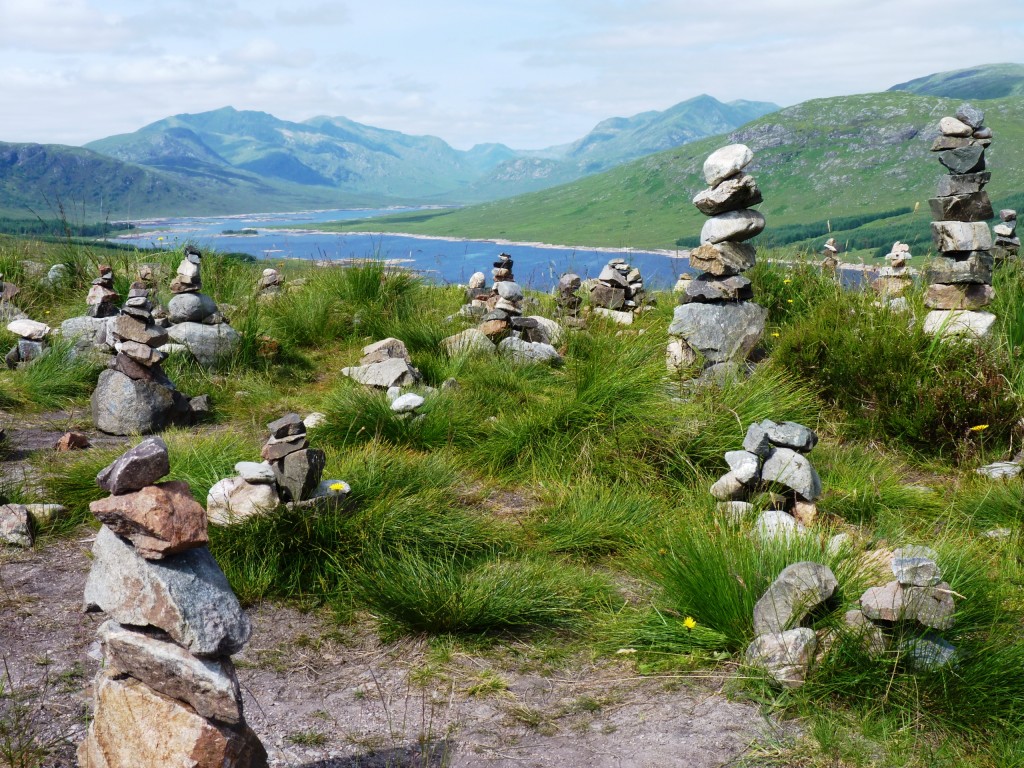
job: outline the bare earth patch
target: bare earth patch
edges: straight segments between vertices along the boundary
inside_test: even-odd
[[[373,768],[379,766],[650,766],[685,765],[697,768],[731,765],[754,743],[774,730],[753,704],[730,701],[719,693],[718,679],[637,677],[628,663],[571,661],[552,667],[530,661],[517,664],[514,653],[454,654],[439,663],[421,638],[382,644],[368,627],[338,625],[328,616],[265,603],[251,611],[255,632],[247,649],[236,657],[244,693],[247,718],[268,749],[273,765],[312,768]],[[65,740],[48,765],[74,766],[74,746],[83,738],[88,716],[90,682],[98,667],[95,632],[102,618],[81,613],[81,597],[88,569],[92,532],[52,543],[34,551],[3,550],[0,554],[0,645],[15,689],[28,693],[39,731]]]

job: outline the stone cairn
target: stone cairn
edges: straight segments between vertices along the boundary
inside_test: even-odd
[[[154,322],[148,289],[133,286],[121,312],[106,323],[106,338],[116,353],[100,376],[91,398],[92,421],[99,430],[112,434],[147,434],[161,429],[170,421],[176,410],[187,411],[188,402],[163,371],[161,364],[168,354],[158,349],[168,341],[168,331]]]
[[[702,213],[711,217],[704,224],[700,237],[701,245],[690,252],[690,267],[703,271],[686,285],[668,332],[679,339],[669,344],[668,357],[670,368],[684,368],[696,362],[698,351],[709,367],[725,364],[735,367],[747,359],[764,333],[767,309],[753,302],[751,283],[741,274],[755,265],[755,248],[744,242],[762,232],[765,225],[764,216],[748,207],[762,202],[762,196],[753,177],[742,170],[753,160],[753,152],[743,144],[725,146],[711,154],[704,163],[703,172],[709,187],[694,198],[693,203]]]
[[[19,337],[17,344],[5,355],[5,361],[8,368],[13,369],[22,363],[26,363],[41,356],[46,348],[46,339],[52,329],[46,324],[25,318],[13,320],[7,326],[8,331]]]
[[[393,387],[407,387],[416,384],[421,378],[420,372],[411,365],[411,358],[403,341],[395,338],[388,338],[366,346],[362,350],[363,356],[357,366],[346,367],[342,369],[342,374],[365,386],[387,390]]]
[[[934,244],[939,255],[930,264],[926,274],[929,283],[924,304],[932,310],[925,319],[925,332],[963,333],[967,329],[976,335],[985,335],[996,318],[990,313],[976,311],[988,305],[995,298],[992,286],[992,235],[986,222],[994,215],[988,195],[982,190],[992,176],[985,168],[985,149],[992,141],[992,131],[984,126],[984,112],[964,103],[957,111],[955,117],[943,117],[939,124],[940,135],[930,147],[949,174],[940,178],[936,196],[929,201],[934,220],[931,225]]]
[[[267,268],[262,271],[262,275],[257,283],[257,292],[259,296],[272,296],[281,292],[284,284],[284,280],[282,275],[277,269],[271,268]]]
[[[994,255],[997,261],[1005,261],[1017,258],[1020,247],[1020,240],[1016,233],[1017,211],[1010,209],[1001,209],[999,213],[1000,222],[992,229],[995,236],[994,249]]]
[[[552,345],[562,331],[556,322],[540,316],[523,316],[524,304],[527,300],[520,286],[513,279],[511,257],[507,254],[501,254],[493,270],[495,285],[488,292],[482,272],[474,273],[467,290],[468,303],[460,310],[459,316],[480,320],[477,326],[447,338],[442,342],[450,355],[503,353],[510,361],[518,363],[539,362],[561,362],[561,357]]]
[[[240,342],[240,336],[227,322],[211,297],[201,292],[202,283],[200,274],[201,252],[193,246],[186,246],[184,256],[170,285],[170,291],[174,294],[167,305],[167,317],[171,324],[168,330],[171,341],[185,347],[204,367],[212,367],[222,358],[231,354]]]
[[[595,313],[612,319],[622,324],[632,324],[633,314],[642,309],[645,297],[644,283],[640,271],[629,264],[622,258],[614,258],[608,262],[590,288],[589,293],[590,303]]]
[[[166,445],[158,438],[148,438],[99,473],[97,483],[112,495],[89,505],[94,515],[103,523],[93,547],[93,563],[85,587],[84,603],[86,611],[103,611],[108,617],[98,631],[103,650],[103,667],[94,680],[94,715],[85,740],[78,748],[79,766],[90,768],[187,765],[208,768],[255,768],[267,765],[266,751],[244,720],[241,693],[230,655],[240,651],[252,635],[249,621],[207,546],[207,519],[202,507],[193,499],[187,482],[157,482],[170,471]]]
[[[802,534],[818,515],[815,500],[821,495],[821,482],[817,472],[806,456],[818,441],[815,431],[794,422],[775,423],[771,419],[749,425],[741,450],[725,452],[725,460],[731,469],[711,486],[710,493],[721,502],[720,508],[734,519],[739,519],[755,509],[748,499],[760,492],[782,488],[781,509],[767,510],[760,515],[756,525],[759,535],[766,539]]]
[[[250,517],[272,511],[283,503],[301,504],[308,501],[322,502],[332,500],[340,501],[348,492],[348,485],[339,480],[321,481],[326,458],[323,451],[309,448],[306,424],[298,414],[290,413],[266,425],[271,435],[261,452],[264,462],[243,461],[235,465],[236,476],[223,479],[211,487],[207,499],[207,514],[211,523],[222,525],[237,524]]]
[[[814,630],[800,625],[812,612],[831,598],[838,587],[838,581],[829,567],[814,562],[805,561],[791,564],[783,570],[756,604],[753,613],[755,638],[746,651],[747,663],[764,670],[777,682],[786,687],[795,688],[803,684],[818,647],[818,637]]]
[[[86,301],[88,307],[87,316],[93,318],[102,318],[111,317],[119,313],[117,303],[120,297],[114,289],[114,280],[113,269],[108,265],[100,265],[98,269],[99,275],[92,281],[92,285],[88,293]]]
[[[834,237],[829,237],[823,245],[822,254],[823,258],[820,264],[821,269],[829,273],[834,277],[841,264],[839,257],[839,248]]]
[[[893,298],[902,296],[913,283],[913,272],[908,263],[911,257],[910,245],[897,241],[893,245],[890,251],[885,257],[888,265],[880,269],[877,278],[871,285],[879,295],[886,298]]]
[[[582,286],[582,281],[579,275],[572,273],[566,273],[561,275],[555,289],[555,298],[558,316],[565,324],[580,326],[580,311],[582,300],[578,293]]]
[[[892,555],[891,566],[895,579],[884,585],[868,588],[859,600],[860,609],[847,612],[844,622],[852,629],[862,633],[868,649],[874,653],[882,653],[891,646],[890,632],[897,628],[913,630],[924,627],[924,634],[902,638],[899,647],[909,668],[916,671],[935,669],[955,660],[955,648],[936,633],[954,626],[955,603],[950,585],[943,581],[934,550],[920,545],[898,548]]]

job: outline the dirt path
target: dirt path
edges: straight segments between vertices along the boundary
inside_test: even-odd
[[[269,751],[273,765],[324,768],[395,766],[577,766],[589,768],[682,765],[698,768],[730,765],[771,728],[752,704],[730,701],[718,693],[718,681],[699,678],[637,678],[625,662],[559,664],[552,669],[531,659],[519,664],[514,653],[456,654],[439,664],[424,640],[412,639],[382,645],[370,630],[336,625],[327,617],[264,604],[251,611],[255,631],[250,645],[237,658],[247,717]],[[38,694],[28,700],[39,733],[65,742],[48,764],[74,766],[74,747],[83,736],[87,720],[89,684],[99,665],[95,631],[102,617],[80,611],[92,534],[88,533],[32,551],[4,550],[0,555],[0,647],[16,690]]]

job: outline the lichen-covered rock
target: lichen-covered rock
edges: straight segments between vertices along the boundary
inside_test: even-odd
[[[817,648],[817,636],[811,628],[801,627],[779,633],[760,635],[751,643],[746,652],[746,660],[748,664],[762,669],[783,686],[792,688],[799,687],[805,682],[810,663]]]
[[[797,625],[813,610],[832,596],[838,586],[838,582],[831,569],[824,565],[808,561],[802,561],[788,566],[783,570],[756,604],[754,610],[754,632],[759,635],[780,633]]]

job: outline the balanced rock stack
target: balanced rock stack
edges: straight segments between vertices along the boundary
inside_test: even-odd
[[[503,252],[499,254],[496,261],[493,264],[492,275],[495,282],[510,281],[514,281],[513,268],[513,262],[511,255]]]
[[[828,566],[808,561],[793,563],[784,569],[756,604],[753,613],[755,638],[746,651],[746,659],[749,664],[763,669],[779,683],[786,687],[798,687],[803,684],[818,645],[817,635],[813,629],[800,625],[816,608],[830,599],[838,588],[838,581]]]
[[[860,609],[848,612],[845,618],[847,625],[864,633],[873,651],[880,652],[889,647],[890,639],[887,632],[899,626],[924,627],[924,635],[902,639],[901,648],[911,669],[933,669],[951,662],[955,655],[955,648],[935,632],[952,628],[954,624],[955,603],[950,585],[943,581],[934,550],[921,546],[909,546],[894,551],[891,566],[896,579],[886,585],[868,588],[860,598]]]
[[[261,296],[270,296],[280,293],[284,284],[284,280],[282,275],[277,269],[271,268],[267,268],[262,271],[262,275],[257,283],[257,293]]]
[[[170,285],[170,290],[174,295],[167,304],[167,316],[171,324],[168,331],[171,340],[185,347],[204,367],[213,367],[223,358],[229,356],[240,342],[241,337],[225,320],[212,298],[201,292],[202,283],[200,274],[201,252],[193,246],[186,246],[185,254]]]
[[[990,313],[976,312],[993,301],[992,276],[992,234],[986,221],[994,216],[988,195],[983,189],[992,176],[985,168],[985,148],[991,143],[992,131],[983,125],[984,112],[964,103],[957,111],[955,117],[943,117],[939,124],[940,135],[930,148],[950,174],[940,178],[936,197],[929,200],[934,220],[931,225],[934,244],[939,254],[928,267],[927,277],[929,283],[924,304],[933,310],[925,320],[925,331],[935,332],[943,328],[952,333],[950,323],[969,328],[977,335],[984,335],[995,319]],[[949,312],[960,310],[954,319]]]
[[[240,462],[235,465],[236,476],[223,479],[211,487],[207,499],[207,514],[211,523],[222,525],[236,524],[250,517],[272,511],[285,502],[298,503],[310,500],[342,500],[348,490],[348,485],[338,480],[321,482],[325,459],[325,452],[309,448],[306,423],[296,414],[291,413],[267,425],[271,437],[262,449],[263,462]]]
[[[114,289],[114,277],[112,268],[108,265],[100,265],[98,269],[99,275],[93,281],[87,296],[87,316],[94,318],[102,318],[111,317],[118,314],[117,303],[120,297]]]
[[[913,284],[913,273],[908,263],[911,257],[910,248],[908,244],[897,241],[893,245],[889,253],[885,257],[889,265],[879,270],[877,279],[871,285],[879,295],[885,297],[899,297]]]
[[[696,358],[694,352],[700,352],[708,366],[724,363],[738,364],[746,360],[763,335],[768,310],[750,300],[753,294],[750,281],[741,274],[755,265],[755,248],[745,242],[764,230],[765,222],[763,215],[748,207],[762,202],[762,196],[753,177],[743,170],[753,159],[752,151],[746,145],[736,144],[721,148],[710,155],[703,165],[704,178],[710,186],[693,198],[694,205],[709,218],[701,230],[701,245],[690,252],[690,266],[702,272],[686,286],[668,333],[680,339],[670,344],[669,359],[693,362]]]
[[[771,419],[749,425],[741,450],[727,452],[724,458],[731,469],[711,486],[710,492],[732,516],[739,517],[754,509],[747,500],[756,492],[779,490],[783,492],[782,509],[769,510],[762,513],[757,522],[757,531],[765,538],[784,537],[803,532],[806,525],[813,523],[817,512],[814,501],[821,495],[821,480],[806,455],[816,445],[818,438],[813,430],[794,422],[775,423]]]
[[[404,343],[397,338],[388,338],[366,346],[362,350],[363,356],[357,366],[346,367],[342,369],[342,374],[366,386],[388,390],[392,387],[410,386],[421,380],[421,375],[411,364],[411,358]]]
[[[582,300],[578,293],[582,285],[581,277],[574,273],[566,273],[561,276],[556,287],[555,299],[559,317],[565,320],[578,320]]]
[[[607,263],[590,289],[590,304],[595,308],[595,312],[627,324],[632,321],[632,316],[627,319],[618,317],[612,313],[631,313],[643,307],[645,294],[643,280],[639,270],[632,267],[623,258],[614,258]]]
[[[251,635],[251,625],[207,546],[206,513],[192,497],[187,482],[157,482],[170,471],[166,445],[158,438],[146,439],[99,473],[97,483],[112,495],[89,506],[103,524],[93,547],[93,564],[85,586],[84,609],[105,612],[109,618],[98,630],[105,661],[94,682],[94,715],[86,738],[77,751],[82,768],[118,768],[183,765],[207,768],[253,768],[267,766],[266,751],[244,720],[240,689],[230,655],[241,650]]]
[[[995,239],[994,245],[995,249],[994,254],[997,260],[1002,261],[1013,259],[1017,257],[1020,247],[1020,240],[1016,233],[1017,211],[1010,209],[999,210],[1000,223],[993,228]]]
[[[52,330],[49,326],[43,323],[25,318],[13,320],[7,326],[7,330],[19,337],[17,344],[5,355],[5,361],[8,368],[14,369],[21,363],[25,363],[37,358],[42,355],[45,349],[45,340]]]

